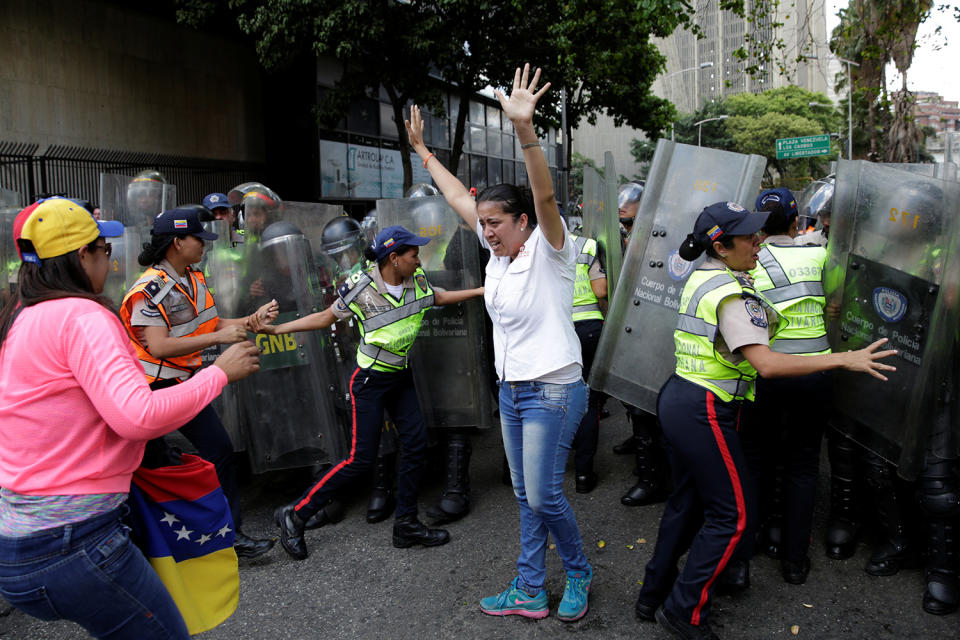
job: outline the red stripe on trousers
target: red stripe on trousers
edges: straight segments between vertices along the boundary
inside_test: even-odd
[[[714,393],[707,391],[706,396],[708,419],[710,426],[726,467],[734,492],[738,516],[736,530],[726,548],[724,553],[713,574],[701,590],[700,600],[694,609],[690,624],[700,625],[701,612],[707,601],[710,587],[720,574],[727,564],[742,536],[746,525],[746,517],[743,493],[741,484],[737,470],[717,420],[714,404]],[[737,421],[739,424],[739,411]]]
[[[295,511],[301,509],[309,503],[315,493],[333,476],[340,470],[354,461],[356,448],[357,430],[356,407],[356,401],[353,389],[354,380],[361,370],[359,366],[351,377],[350,384],[350,390],[352,409],[352,439],[350,452],[348,457],[336,465],[323,476],[311,489],[305,498],[300,501],[295,507]]]

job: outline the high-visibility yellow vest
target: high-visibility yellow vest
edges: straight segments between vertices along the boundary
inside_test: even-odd
[[[124,297],[120,309],[120,314],[144,370],[149,384],[161,380],[175,379],[181,381],[188,379],[201,365],[201,350],[188,354],[163,359],[153,356],[139,338],[131,323],[134,303],[137,297],[143,297],[165,321],[171,337],[184,337],[208,334],[216,330],[219,317],[213,296],[207,287],[202,272],[187,268],[187,276],[192,283],[193,295],[175,278],[162,269],[151,267],[137,280]]]
[[[339,289],[340,297],[358,318],[361,338],[357,353],[358,367],[385,371],[400,371],[408,366],[407,355],[418,333],[425,311],[434,305],[434,294],[422,269],[418,268],[413,276],[414,287],[404,289],[404,300],[397,300],[386,292],[380,292],[369,271],[362,271],[352,274]]]
[[[822,281],[827,254],[825,248],[818,246],[785,246],[770,244],[761,248],[757,266],[752,273],[757,291],[763,294],[785,321],[780,326],[771,345],[772,350],[782,353],[798,355],[817,355],[831,352],[824,320],[825,296]]]
[[[603,320],[603,315],[600,309],[598,298],[594,293],[590,283],[590,268],[597,259],[597,242],[592,239],[569,234],[569,238],[574,244],[577,254],[572,318],[574,322],[595,319]]]
[[[740,399],[753,400],[755,396],[755,379],[758,373],[746,359],[735,365],[717,351],[715,342],[718,331],[718,310],[721,303],[729,297],[737,297],[755,300],[759,313],[765,313],[764,307],[769,306],[747,281],[738,279],[729,269],[696,269],[687,280],[681,295],[677,328],[674,333],[677,376],[713,391],[724,402]]]

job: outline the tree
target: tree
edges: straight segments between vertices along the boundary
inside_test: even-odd
[[[882,158],[888,162],[900,162],[915,159],[919,133],[909,117],[910,109],[910,98],[906,89],[907,73],[912,60],[918,26],[929,17],[932,6],[932,0],[851,0],[849,6],[840,11],[840,22],[831,35],[830,47],[835,54],[860,64],[851,70],[854,92],[862,94],[868,106],[865,126],[869,136],[869,158],[874,160]],[[889,102],[886,94],[885,67],[890,60],[895,63],[903,78],[903,89],[894,99],[894,113],[887,112]],[[888,133],[888,145],[883,145],[883,131]],[[878,114],[886,111],[884,119]]]

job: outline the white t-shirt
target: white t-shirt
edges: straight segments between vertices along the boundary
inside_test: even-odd
[[[563,384],[575,382],[582,377],[582,360],[579,340],[575,332],[572,317],[576,256],[574,245],[565,235],[563,248],[558,251],[551,246],[538,225],[513,261],[508,257],[499,257],[492,254],[486,266],[485,295],[486,309],[493,322],[495,361],[498,378],[502,381],[536,381]],[[483,247],[490,249],[478,221],[477,232]]]

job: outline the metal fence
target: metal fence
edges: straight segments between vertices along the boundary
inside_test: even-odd
[[[225,192],[237,184],[254,180],[263,180],[266,169],[264,164],[200,159],[169,155],[51,145],[40,152],[38,144],[26,143],[0,142],[0,187],[16,191],[20,197],[20,206],[26,206],[42,195],[58,194],[85,199],[95,206],[99,206],[100,173],[116,173],[134,176],[142,170],[155,169],[161,172],[169,182],[176,185],[179,203],[200,203],[205,194],[216,191]]]

